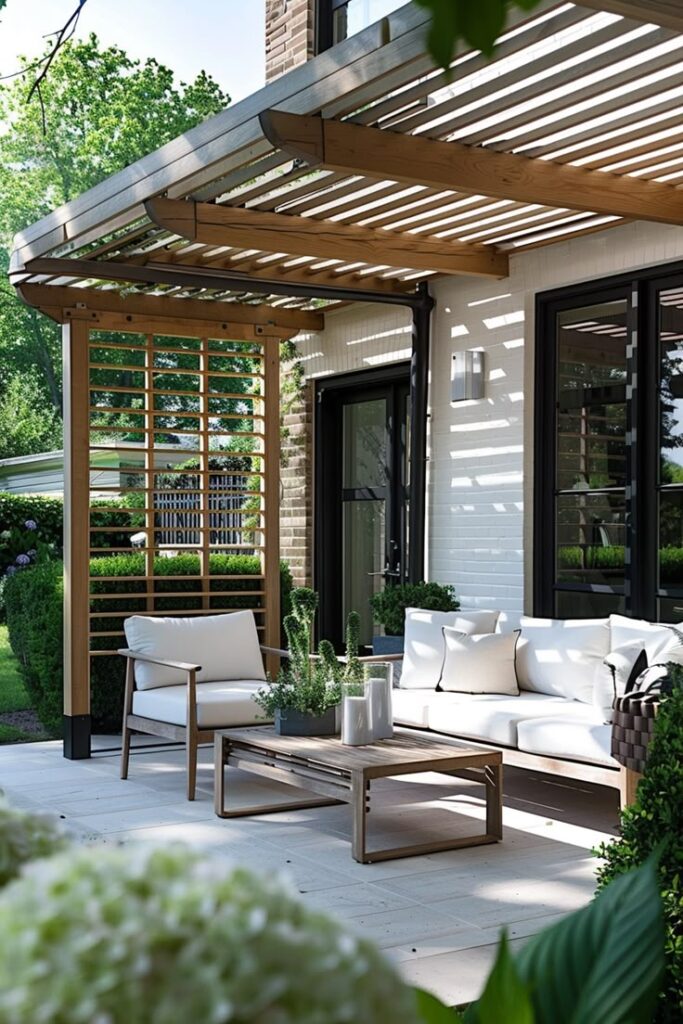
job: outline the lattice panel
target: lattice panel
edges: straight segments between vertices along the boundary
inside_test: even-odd
[[[88,583],[90,655],[98,657],[112,654],[124,644],[123,621],[129,614],[200,616],[237,608],[253,609],[261,635],[265,633],[266,599],[266,492],[267,486],[266,403],[267,353],[276,340],[250,341],[91,330],[88,337],[88,468],[90,573]],[[278,481],[278,467],[273,466],[273,480]],[[277,387],[276,371],[271,377],[273,389]]]

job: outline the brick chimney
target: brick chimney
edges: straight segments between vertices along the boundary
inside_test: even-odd
[[[266,82],[270,82],[281,75],[304,63],[315,54],[315,0],[266,0],[266,27],[265,31],[266,63]]]

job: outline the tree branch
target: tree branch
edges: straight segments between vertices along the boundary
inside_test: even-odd
[[[38,93],[42,105],[42,98],[40,94],[40,87],[47,75],[54,59],[61,48],[74,34],[83,8],[87,0],[78,0],[77,6],[61,29],[50,35],[56,35],[55,44],[50,52],[39,64],[43,63],[42,68],[33,83],[27,97],[27,103],[31,101],[34,94]]]

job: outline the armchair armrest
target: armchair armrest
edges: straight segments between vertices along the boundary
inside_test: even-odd
[[[128,649],[119,649],[118,652],[121,656],[146,663],[158,665],[172,669],[188,672],[197,672],[202,670],[200,665],[174,661],[151,656]]]
[[[362,663],[385,662],[397,662],[402,661],[404,656],[402,652],[396,654],[361,656],[358,660]]]
[[[290,652],[282,649],[276,648],[261,644],[260,646],[260,650],[262,653],[274,655],[282,657],[289,659],[291,658]]]

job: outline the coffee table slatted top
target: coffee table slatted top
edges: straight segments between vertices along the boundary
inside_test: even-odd
[[[397,733],[393,738],[362,746],[347,746],[342,744],[338,737],[304,737],[280,735],[270,726],[225,729],[224,734],[234,744],[243,747],[252,745],[262,751],[267,750],[276,755],[282,755],[346,772],[363,770],[366,777],[389,774],[389,770],[405,769],[444,770],[444,761],[456,762],[452,768],[481,767],[502,762],[502,753],[498,750],[484,750],[459,744],[440,743],[427,738]]]

